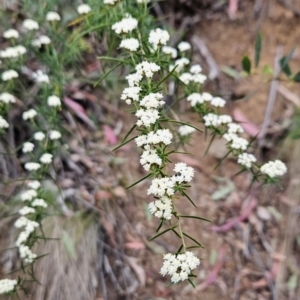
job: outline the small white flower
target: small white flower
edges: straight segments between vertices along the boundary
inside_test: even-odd
[[[165,30],[163,30],[159,28],[150,31],[148,42],[149,40],[149,42],[152,46],[154,50],[157,50],[158,46],[160,46],[167,45],[165,44],[169,41],[170,37],[169,33]]]
[[[39,159],[41,163],[46,164],[48,164],[52,162],[53,155],[49,153],[45,153],[39,158],[41,159]]]
[[[33,136],[35,140],[41,141],[45,138],[45,134],[42,132],[35,132]]]
[[[49,83],[49,78],[47,74],[43,73],[43,71],[41,70],[37,70],[37,71],[32,74],[32,75],[36,82],[41,83]]]
[[[19,210],[18,213],[23,216],[27,215],[28,214],[35,213],[35,209],[27,206],[25,206]]]
[[[130,15],[127,16],[120,21],[112,25],[112,30],[113,30],[118,34],[129,33],[138,27],[138,20],[134,18]]]
[[[174,170],[176,173],[177,174],[173,176],[174,181],[180,183],[185,182],[189,182],[193,179],[194,175],[195,172],[193,168],[186,165],[188,164],[182,162],[180,163],[175,164]]]
[[[23,27],[27,29],[28,30],[35,30],[39,29],[39,26],[37,22],[31,19],[25,19],[23,22]]]
[[[26,242],[30,234],[30,232],[24,231],[22,231],[19,235],[17,239],[15,244],[19,247],[21,245]]]
[[[19,36],[19,32],[17,30],[13,29],[9,29],[7,30],[3,33],[3,37],[7,39],[11,39],[12,38],[17,39]]]
[[[32,203],[30,204],[34,207],[42,207],[47,208],[48,206],[48,204],[44,201],[46,200],[40,199],[34,199]]]
[[[143,166],[146,171],[149,171],[152,165],[156,165],[161,166],[162,162],[162,160],[158,155],[156,150],[154,149],[152,150],[145,150],[142,154],[140,160],[141,165]]]
[[[224,107],[226,103],[227,102],[223,99],[219,97],[214,97],[211,101],[211,105],[212,105],[216,107]]]
[[[138,64],[136,67],[136,69],[137,73],[148,78],[152,78],[155,72],[157,72],[162,68],[155,63],[146,61],[142,61],[144,62]]]
[[[228,115],[220,115],[219,118],[219,123],[221,124],[225,124],[232,123],[232,117]]]
[[[202,69],[203,68],[199,65],[201,64],[197,64],[192,66],[191,65],[190,72],[190,73],[194,74],[198,74],[201,73]]]
[[[143,109],[139,109],[135,114],[139,119],[136,124],[139,126],[141,126],[143,125],[147,127],[150,127],[150,125],[155,123],[159,118],[159,114],[158,110],[152,109],[145,110]]]
[[[245,151],[247,148],[249,144],[247,140],[243,138],[237,136],[233,138],[230,146],[231,148],[237,150],[241,150]]]
[[[152,144],[155,145],[161,143],[167,145],[171,144],[173,136],[169,129],[158,129],[156,132],[152,131],[145,135],[138,136],[135,140],[136,143],[138,147],[142,147],[143,146]]]
[[[21,200],[24,201],[30,201],[37,196],[37,193],[35,189],[30,189],[26,191],[21,194]]]
[[[81,14],[87,14],[91,11],[91,7],[89,5],[85,4],[82,4],[78,6],[77,9],[78,13]]]
[[[187,101],[190,101],[192,107],[196,106],[198,104],[202,104],[206,101],[211,101],[213,98],[211,94],[205,92],[201,94],[199,93],[192,93],[192,94],[188,96]]]
[[[160,272],[163,276],[167,275],[167,274],[171,276],[171,282],[176,283],[188,279],[188,277],[196,267],[200,264],[200,260],[195,256],[193,252],[187,251],[187,252],[180,254],[176,255],[169,253],[165,255],[164,256],[164,260],[163,265],[160,271]]]
[[[26,245],[20,245],[19,248],[19,252],[21,259],[23,259],[25,263],[30,263],[28,264],[32,263],[37,256],[36,254],[32,253],[32,252],[28,246]]]
[[[23,112],[22,116],[23,120],[26,120],[34,118],[37,114],[36,110],[32,109],[28,109],[30,110]]]
[[[128,82],[129,86],[132,87],[138,86],[140,81],[141,81],[143,77],[140,73],[136,72],[137,73],[130,74],[125,77]]]
[[[61,138],[61,134],[60,132],[55,130],[51,130],[49,133],[49,138],[52,140],[57,140],[57,139]]]
[[[190,50],[191,48],[191,47],[190,43],[183,41],[182,42],[178,44],[178,48],[180,52],[184,52]]]
[[[0,117],[0,128],[8,128],[9,127],[9,123],[1,116]]]
[[[51,44],[49,43],[51,43],[51,39],[47,36],[46,35],[42,35],[38,38],[39,40],[41,45]]]
[[[17,52],[18,55],[22,55],[26,53],[27,51],[27,50],[24,46],[20,45],[18,45],[14,47],[16,52]]]
[[[230,142],[237,137],[238,137],[236,133],[235,133],[227,132],[229,133],[225,133],[223,136],[223,138],[229,142]]]
[[[35,171],[37,170],[42,166],[38,163],[33,162],[29,162],[24,165],[24,166],[26,170],[31,171]]]
[[[194,74],[193,77],[193,82],[197,83],[202,84],[207,80],[207,76],[203,74],[199,73],[200,74]]]
[[[177,56],[177,50],[175,48],[168,46],[163,46],[162,48],[162,52],[166,54],[171,56],[174,60]]]
[[[52,96],[49,96],[47,100],[47,104],[52,107],[54,107],[61,106],[61,102],[60,98],[55,95],[50,95]]]
[[[14,70],[7,70],[9,71],[4,71],[1,76],[1,77],[3,81],[7,81],[13,79],[13,78],[17,78],[19,77],[18,73]]]
[[[152,0],[137,0],[137,3],[140,4],[146,4],[150,2]]]
[[[177,66],[175,70],[178,74],[179,73],[183,70],[185,66],[189,65],[190,61],[188,58],[182,57],[184,58],[181,58],[176,60],[174,65],[170,65],[169,68],[170,72],[175,66]]]
[[[133,100],[134,101],[139,101],[139,93],[141,90],[141,88],[139,87],[129,87],[124,89],[121,96],[121,100],[124,100],[127,104],[131,104]]]
[[[142,106],[148,109],[154,108],[158,108],[164,105],[164,103],[166,102],[162,101],[163,97],[163,94],[159,93],[150,93],[150,94],[145,96],[140,102],[140,106]]]
[[[193,75],[190,73],[186,72],[186,73],[181,74],[179,78],[183,83],[187,85],[192,81],[193,81]]]
[[[244,131],[244,130],[241,125],[234,123],[229,123],[227,124],[228,128],[228,133],[243,133]]]
[[[52,11],[48,11],[50,12],[47,12],[46,16],[46,20],[49,21],[60,21],[61,19],[60,15],[56,12]]]
[[[11,292],[14,291],[17,284],[17,280],[6,279],[2,279],[1,281],[0,279],[0,294],[6,294]]]
[[[34,144],[29,142],[26,142],[23,144],[22,151],[24,153],[32,152],[34,148]]]
[[[215,114],[211,113],[208,114],[203,117],[204,123],[205,126],[207,127],[211,126],[214,127],[218,127],[220,125],[219,116]]]
[[[174,178],[165,177],[163,178],[157,178],[153,179],[151,185],[148,190],[147,193],[148,195],[153,194],[154,196],[158,196],[161,197],[165,195],[170,196],[174,194],[175,193],[174,189],[175,183],[173,179]]]
[[[180,136],[185,136],[189,135],[195,131],[196,131],[196,129],[190,126],[186,125],[183,125],[179,127],[178,130]]]
[[[120,48],[124,48],[128,50],[133,52],[137,51],[138,47],[139,49],[140,44],[138,40],[134,38],[130,38],[122,40],[119,46]]]
[[[38,190],[36,189],[40,188],[41,185],[39,181],[32,181],[28,183],[27,182],[27,186],[31,188],[31,189]]]
[[[257,160],[254,155],[246,153],[243,153],[238,155],[238,160],[237,162],[242,165],[248,168],[251,168],[253,162],[256,162]]]
[[[287,168],[285,164],[281,161],[280,160],[276,160],[274,161],[270,161],[267,163],[263,165],[262,165],[260,169],[262,173],[267,175],[272,178],[282,176],[287,172]]]
[[[155,216],[159,218],[163,218],[167,220],[171,220],[172,216],[172,201],[169,197],[165,196],[164,196],[159,199],[150,203],[148,206],[150,213],[155,215]]]

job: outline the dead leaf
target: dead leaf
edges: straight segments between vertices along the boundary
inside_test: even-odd
[[[115,134],[111,127],[107,126],[109,125],[104,125],[102,126],[104,137],[104,142],[109,145],[116,145],[117,143],[117,139]]]
[[[271,219],[271,215],[267,208],[266,208],[262,206],[258,206],[257,209],[257,214],[260,219],[264,221],[267,221]]]
[[[233,112],[233,114],[235,121],[240,122],[241,127],[242,126],[246,133],[253,137],[257,136],[260,131],[260,129],[253,123],[248,120],[248,119],[240,109],[236,108],[235,108]]]
[[[145,247],[144,243],[136,241],[134,242],[129,242],[124,244],[124,248],[135,250],[144,250],[145,248]]]
[[[90,128],[95,129],[96,129],[96,127],[91,119],[88,117],[86,112],[84,108],[79,104],[68,97],[64,97],[64,102],[75,114],[75,115],[88,125]]]

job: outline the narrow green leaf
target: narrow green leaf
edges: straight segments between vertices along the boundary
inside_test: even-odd
[[[272,75],[273,73],[273,69],[267,64],[266,63],[263,67],[263,70],[262,71],[264,75]]]
[[[175,71],[175,69],[179,66],[177,65],[170,71],[172,72],[170,72],[158,83],[156,87],[158,88],[160,85],[162,83],[167,80],[170,76],[172,76]]]
[[[182,190],[182,195],[186,197],[192,204],[194,207],[197,207],[190,197],[183,191]]]
[[[201,217],[195,216],[181,215],[179,215],[179,217],[186,218],[190,218],[197,219],[209,222],[211,222],[211,220]]]
[[[128,189],[136,185],[142,181],[152,176],[152,173],[151,173],[147,175],[136,182],[125,188]]]
[[[196,127],[188,123],[183,122],[175,120],[169,119],[163,119],[159,121],[162,122],[168,122],[175,123],[183,125],[186,125],[195,129],[200,132],[204,132],[203,131]]]
[[[182,238],[178,232],[173,228],[172,230],[176,235],[177,237],[181,239]]]
[[[198,246],[190,246],[186,248],[187,250],[194,249],[202,248],[204,247],[200,246],[196,245]]]
[[[293,80],[294,82],[298,82],[299,84],[300,80],[300,71],[298,72],[293,76]]]
[[[217,164],[214,169],[215,171],[218,167],[223,161],[232,151],[231,149]]]
[[[279,62],[280,64],[281,69],[287,76],[291,76],[292,74],[291,70],[288,63],[289,63],[290,60],[295,50],[295,49],[296,48],[292,49],[288,55],[281,58]]]
[[[119,59],[107,56],[100,56],[102,57],[97,57],[97,59],[102,60],[100,59],[106,60],[119,62],[123,64],[127,64],[128,63],[124,60]]]
[[[202,245],[195,239],[187,234],[183,232],[183,235],[187,237],[197,244],[198,246],[204,249],[203,245]]]
[[[188,278],[189,283],[193,286],[194,289],[195,287],[195,286],[192,280]]]
[[[183,247],[183,244],[181,244],[181,245],[177,251],[176,254],[179,254],[181,251]]]
[[[242,60],[242,64],[243,70],[249,74],[251,73],[251,62],[248,56],[244,56]]]
[[[125,145],[130,142],[136,138],[138,137],[136,136],[133,137],[128,140],[123,142],[116,147],[111,150],[112,152],[115,151]]]
[[[255,50],[255,67],[257,67],[259,63],[261,54],[262,44],[262,36],[261,32],[259,32],[256,37]]]
[[[94,85],[94,87],[98,85],[101,81],[105,79],[110,73],[123,64],[121,61],[120,63],[119,63],[113,67],[102,76]]]
[[[216,134],[214,134],[211,139],[207,148],[204,154],[204,156],[207,154],[215,138]]]
[[[162,235],[167,232],[171,230],[172,230],[178,226],[176,225],[174,226],[169,228],[163,231],[149,239],[149,241],[151,241]]]
[[[122,141],[123,142],[125,142],[127,138],[136,127],[138,125],[134,124],[125,136]]]
[[[156,233],[160,230],[164,222],[164,219],[162,219],[161,222],[156,231]]]

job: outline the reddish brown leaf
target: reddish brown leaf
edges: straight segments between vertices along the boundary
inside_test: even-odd
[[[115,134],[111,127],[107,126],[108,125],[103,125],[102,128],[103,128],[104,140],[106,144],[115,145],[117,144],[117,139]]]
[[[84,108],[79,104],[68,97],[64,97],[64,102],[75,114],[75,115],[88,125],[90,128],[95,129],[97,129],[96,128],[92,120],[88,117],[86,112]]]
[[[242,126],[246,133],[247,133],[251,136],[254,137],[259,133],[260,129],[253,123],[248,120],[248,119],[240,109],[236,108],[237,109],[234,109],[233,113],[235,121],[240,122],[241,127]]]

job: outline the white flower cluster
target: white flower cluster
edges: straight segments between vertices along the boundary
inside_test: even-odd
[[[169,253],[164,255],[164,260],[163,265],[160,271],[160,273],[164,276],[167,274],[171,276],[171,282],[176,283],[183,281],[188,279],[188,277],[196,267],[200,264],[200,260],[195,256],[193,252],[188,251],[184,253],[182,253],[177,255]]]
[[[183,41],[179,43],[178,46],[177,46],[180,52],[184,52],[190,50],[191,48],[191,47],[190,43],[186,42],[187,41]]]
[[[11,292],[15,290],[17,284],[17,280],[6,279],[2,279],[1,281],[0,279],[0,294],[6,294]]]
[[[165,196],[162,196],[161,198],[157,200],[150,203],[149,203],[148,207],[151,214],[155,215],[156,217],[161,218],[168,220],[171,220],[172,216],[172,201],[169,197]]]
[[[144,61],[140,63],[136,66],[136,69],[137,73],[148,78],[152,78],[155,72],[158,72],[161,68],[156,63],[145,61]]]
[[[50,12],[47,12],[46,16],[46,20],[50,22],[56,21],[60,21],[61,19],[60,15],[58,13],[53,11],[48,11]]]
[[[142,135],[138,136],[135,140],[138,147],[146,146],[146,150],[152,143],[152,145],[156,145],[161,143],[167,145],[171,144],[173,136],[169,129],[158,129],[156,132],[152,131],[150,132],[146,135]]]
[[[7,39],[15,39],[19,38],[19,32],[17,30],[13,29],[9,29],[7,30],[3,33],[3,37]]]
[[[174,60],[177,56],[177,50],[175,48],[168,46],[163,46],[162,48],[162,52],[166,54],[171,56]]]
[[[140,161],[141,164],[146,171],[149,171],[152,165],[156,165],[161,166],[162,162],[162,160],[157,153],[158,152],[154,149],[150,149],[144,151],[141,156]]]
[[[247,168],[251,168],[252,164],[253,163],[257,161],[257,160],[254,155],[246,153],[243,153],[238,155],[238,160],[237,162],[243,166],[245,166]]]
[[[7,81],[12,79],[14,78],[18,78],[19,76],[19,74],[14,70],[6,70],[8,71],[4,71],[1,76],[1,77],[3,81]]]
[[[120,21],[112,25],[112,30],[113,30],[118,34],[126,34],[131,32],[138,27],[138,20],[134,18],[130,15],[128,15]]]
[[[91,7],[89,5],[85,4],[82,4],[77,7],[77,12],[80,14],[87,14],[91,11]]]
[[[164,105],[166,103],[160,99],[163,99],[163,95],[160,93],[151,93],[146,96],[140,101],[140,105],[146,108],[147,109],[156,108],[156,109]]]
[[[6,104],[13,103],[17,102],[16,101],[15,98],[12,94],[5,92],[3,93],[1,93],[0,96],[0,102],[2,102]]]
[[[51,39],[47,36],[46,35],[42,35],[36,39],[32,40],[31,45],[32,43],[32,46],[39,48],[43,46],[41,45],[47,45],[51,43]]]
[[[195,172],[193,168],[186,165],[188,164],[182,162],[180,163],[175,164],[174,170],[176,173],[173,177],[175,182],[180,183],[187,182],[189,182],[193,179],[194,175]]]
[[[138,40],[134,38],[129,38],[127,39],[123,39],[120,44],[119,47],[122,48],[126,49],[133,52],[137,51],[140,45]]]
[[[196,129],[190,126],[186,125],[183,125],[178,128],[178,132],[180,136],[187,136],[194,132],[195,130],[196,132]]]
[[[136,87],[132,86],[134,87],[128,87],[124,89],[121,96],[121,100],[124,100],[129,106],[132,102],[133,101],[138,101],[139,99],[139,94],[141,90],[141,88],[140,87]]]
[[[175,186],[175,182],[173,179],[173,178],[168,177],[164,177],[162,178],[157,178],[153,179],[151,185],[148,190],[147,193],[149,195],[153,194],[155,196],[161,197],[165,195],[165,194],[168,196],[172,196],[175,192],[174,188]]]
[[[187,102],[188,101],[190,102],[192,107],[196,106],[198,104],[202,104],[206,101],[207,102],[211,101],[213,98],[214,97],[210,94],[206,92],[205,92],[201,94],[199,93],[194,93],[190,94],[187,98]]]
[[[39,26],[37,22],[31,19],[25,19],[23,22],[23,27],[27,29],[28,30],[35,30],[39,29]]]
[[[46,74],[41,70],[37,70],[37,71],[33,73],[33,78],[34,78],[36,82],[41,83],[49,83],[50,81],[48,75]]]
[[[8,47],[5,49],[0,51],[0,57],[3,58],[16,58],[26,53],[27,51],[27,50],[24,46],[20,45],[19,45],[12,47]]]
[[[9,127],[9,123],[1,116],[0,117],[0,129],[4,128],[8,128]]]
[[[270,161],[267,163],[261,166],[260,170],[262,173],[267,175],[272,178],[277,177],[283,176],[287,171],[287,167],[286,166],[283,162],[279,160],[274,160],[276,161]]]
[[[158,46],[160,46],[167,45],[165,44],[169,41],[170,37],[169,33],[165,30],[163,30],[159,28],[152,30],[151,29],[148,40],[154,50],[157,50]]]
[[[23,112],[22,116],[23,120],[27,120],[32,119],[37,115],[37,113],[35,109],[30,109],[27,111]]]
[[[104,0],[104,4],[113,5],[114,5],[120,0]]]
[[[47,102],[48,106],[57,107],[57,106],[61,106],[61,102],[60,98],[55,95],[52,95],[48,97]]]

